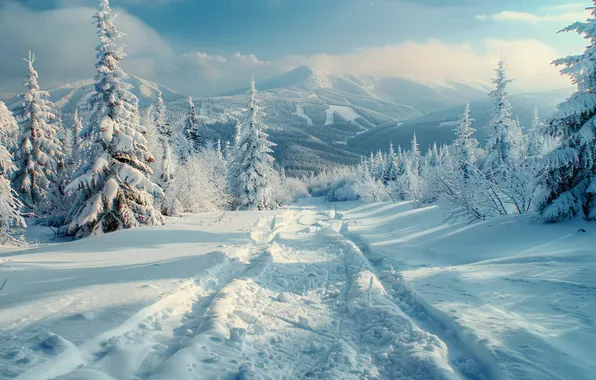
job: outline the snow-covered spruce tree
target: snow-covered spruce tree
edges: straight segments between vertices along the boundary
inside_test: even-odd
[[[386,175],[386,162],[385,157],[381,151],[379,150],[375,156],[374,163],[374,172],[371,173],[376,180],[382,180]]]
[[[477,161],[477,153],[479,149],[479,143],[473,136],[476,130],[470,126],[474,121],[470,115],[470,104],[468,103],[463,114],[462,115],[458,126],[455,131],[456,138],[453,144],[452,157],[456,170],[461,170],[465,178],[468,178],[477,171],[475,166]]]
[[[577,89],[569,99],[559,105],[556,115],[548,122],[547,130],[551,136],[562,141],[558,146],[544,157],[542,173],[538,178],[540,195],[538,209],[543,221],[558,222],[580,216],[590,221],[596,220],[596,128],[594,123],[596,119],[596,94],[594,90],[596,83],[596,19],[596,10],[593,10],[590,18],[584,22],[577,22],[563,29],[562,32],[575,31],[589,41],[589,45],[582,54],[559,59],[553,62],[557,66],[562,66],[561,73],[570,76]]]
[[[56,226],[62,226],[70,209],[69,197],[67,193],[66,188],[70,182],[73,174],[76,169],[74,164],[72,152],[72,134],[70,128],[65,128],[60,112],[55,120],[56,132],[62,151],[61,159],[57,159],[56,180],[52,182],[51,193],[53,197],[53,202],[46,212],[49,216],[45,222],[49,225]]]
[[[71,127],[71,139],[72,137],[71,146],[71,160],[73,164],[74,171],[78,170],[81,163],[81,141],[80,136],[83,126],[83,120],[79,115],[78,110],[75,110]]]
[[[166,111],[161,92],[159,92],[157,101],[153,108],[154,116],[154,122],[158,135],[158,141],[162,151],[161,167],[160,169],[159,184],[164,191],[166,191],[169,184],[174,178],[174,164],[172,156],[172,131],[166,117]]]
[[[470,116],[470,108],[468,103],[460,119],[459,125],[455,130],[456,138],[450,149],[442,148],[441,163],[433,177],[429,179],[431,188],[436,192],[437,202],[447,214],[449,219],[454,220],[458,219],[477,220],[483,220],[489,216],[498,215],[498,207],[489,193],[488,188],[489,183],[482,172],[477,166],[478,142],[473,136],[475,130],[471,127],[473,120]]]
[[[402,191],[400,198],[417,202],[421,201],[422,196],[421,177],[420,177],[423,157],[421,154],[415,133],[412,140],[412,147],[410,152],[404,153],[402,161],[402,173],[400,177],[400,187]]]
[[[89,124],[82,130],[81,137],[91,142],[85,155],[85,160],[67,189],[74,194],[74,202],[68,232],[78,238],[144,225],[154,225],[164,223],[161,214],[154,208],[151,193],[163,196],[162,190],[148,179],[152,172],[148,164],[155,159],[146,149],[147,141],[144,135],[145,129],[139,124],[138,99],[129,91],[131,86],[123,82],[127,77],[118,65],[125,55],[114,43],[121,35],[113,25],[114,15],[107,0],[99,0],[99,9],[95,16],[98,31],[99,43],[96,48],[97,54],[95,92],[90,101],[93,112]]]
[[[21,229],[26,228],[26,224],[20,213],[22,203],[18,200],[9,180],[7,177],[16,169],[12,157],[10,153],[3,143],[0,143],[0,244],[22,245],[26,243],[20,235]],[[10,122],[9,118],[4,118],[6,114],[0,116],[0,123]],[[0,101],[0,113],[4,112],[3,103]],[[5,127],[1,123],[0,127]],[[12,117],[9,113],[8,116]]]
[[[397,181],[400,174],[399,161],[399,157],[394,150],[393,143],[390,143],[389,151],[387,157],[387,168],[385,172],[385,177],[382,182],[386,185],[393,182]]]
[[[251,84],[250,114],[247,121],[243,126],[234,153],[229,172],[230,183],[229,189],[234,199],[234,208],[241,210],[264,210],[276,208],[271,180],[274,169],[273,168],[274,159],[271,155],[274,144],[267,140],[268,136],[262,130],[266,127],[259,120],[259,108],[256,101],[256,89],[253,77]]]
[[[54,105],[46,99],[50,94],[41,90],[38,84],[38,74],[34,68],[35,56],[30,53],[29,58],[24,60],[27,64],[26,79],[23,83],[28,91],[22,95],[23,100],[16,112],[19,121],[20,133],[18,146],[15,152],[15,160],[17,168],[14,185],[27,210],[39,213],[45,213],[51,210],[55,198],[52,193],[53,184],[58,180],[57,170],[63,158],[61,143],[57,136],[54,124],[57,116],[53,113]]]
[[[487,154],[485,164],[485,169],[490,176],[509,165],[519,157],[519,144],[518,127],[513,117],[511,105],[508,98],[507,86],[513,81],[506,74],[506,60],[502,58],[498,63],[497,74],[493,82],[496,88],[488,95],[494,99],[494,110],[488,128],[489,137],[487,145]]]
[[[513,205],[515,212],[520,213],[531,211],[536,192],[536,175],[538,168],[536,164],[536,157],[528,157],[526,148],[522,145],[519,158],[510,165],[506,166],[498,178],[499,190],[506,195],[507,202]]]
[[[527,135],[526,144],[526,153],[528,157],[540,157],[545,154],[549,147],[549,138],[545,132],[546,128],[546,124],[541,120],[538,111],[538,109],[534,109],[534,111],[531,125]]]
[[[357,194],[360,200],[365,203],[378,202],[382,202],[390,200],[391,196],[384,185],[381,179],[377,179],[369,169],[370,163],[363,163],[357,169],[357,173],[354,180],[353,189],[354,193]]]
[[[0,144],[4,145],[10,152],[17,146],[18,137],[19,133],[19,128],[17,123],[12,113],[6,106],[4,102],[0,101]]]
[[[186,160],[190,156],[197,153],[202,149],[205,148],[205,141],[201,135],[199,129],[199,121],[196,115],[195,106],[192,97],[188,97],[189,110],[185,122],[183,131],[184,135],[187,140],[184,149],[181,159]]]

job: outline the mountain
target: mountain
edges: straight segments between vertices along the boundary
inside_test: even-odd
[[[420,81],[404,78],[390,78],[321,72],[307,67],[299,68],[257,83],[259,105],[262,109],[261,118],[268,127],[266,131],[275,144],[274,155],[278,163],[285,168],[289,175],[301,175],[331,167],[358,163],[362,155],[378,149],[386,149],[391,141],[407,147],[415,131],[423,148],[434,142],[443,143],[450,142],[454,136],[452,131],[465,103],[471,100],[473,116],[477,119],[474,127],[479,129],[478,138],[481,142],[485,137],[482,128],[487,122],[493,105],[487,95],[488,89],[480,85],[434,81]],[[249,102],[248,87],[220,95],[194,100],[204,138],[213,141],[233,141],[237,123],[246,120]],[[133,92],[139,99],[141,108],[154,104],[158,91],[162,92],[168,109],[170,124],[175,128],[182,129],[188,109],[186,98],[162,85],[131,75],[129,81],[134,87]],[[75,108],[83,103],[92,89],[93,80],[84,80],[65,85],[50,91],[51,98],[62,110],[62,115],[67,125]],[[526,125],[535,106],[545,115],[565,96],[560,92],[519,95],[511,98],[516,113]],[[6,103],[10,106],[18,104],[19,98],[14,96]]]
[[[60,107],[63,114],[68,114],[73,113],[76,107],[84,102],[93,91],[94,79],[86,79],[69,83],[50,90],[50,100]],[[140,78],[134,75],[129,75],[127,82],[133,86],[132,92],[139,100],[139,107],[144,108],[155,103],[158,92],[162,92],[162,95],[165,101],[174,101],[185,97],[175,92],[167,87],[145,79]],[[7,104],[12,110],[20,101],[18,95],[7,95],[6,100]]]
[[[427,114],[487,96],[485,88],[456,83],[426,83],[403,78],[389,78],[320,72],[307,67],[301,67],[257,83],[259,103],[263,109],[263,121],[270,128],[266,131],[277,146],[274,157],[291,174],[302,174],[332,166],[358,163],[361,152],[349,145],[350,141],[360,134],[368,133],[380,128],[419,118]],[[234,119],[243,120],[241,109],[246,109],[248,102],[248,88],[244,88],[196,101],[204,126],[204,131],[208,138],[233,138],[234,128],[230,126]],[[182,122],[187,106],[184,102],[173,102],[170,106],[178,123]]]
[[[289,91],[308,93],[330,102],[346,103],[357,106],[365,107],[377,111],[385,111],[401,119],[419,114],[426,114],[445,109],[449,107],[484,97],[490,89],[482,85],[472,86],[464,83],[432,81],[419,81],[414,79],[331,73],[314,70],[306,66],[302,66],[281,75],[257,83],[257,88],[261,91],[278,91],[283,89]],[[243,88],[223,95],[236,95],[247,92],[249,88]],[[396,114],[394,108],[402,111]]]
[[[454,130],[458,124],[459,119],[464,110],[464,104],[455,107],[425,115],[418,118],[401,123],[395,123],[362,133],[350,140],[348,144],[352,151],[364,154],[381,149],[386,150],[392,141],[394,145],[409,148],[414,133],[416,133],[419,146],[424,150],[435,142],[439,144],[447,144],[452,142],[454,138]],[[571,90],[558,90],[539,93],[518,94],[510,96],[514,114],[518,117],[523,129],[531,125],[534,109],[537,109],[542,120],[546,120],[555,110],[557,105],[571,94]],[[486,127],[489,123],[493,107],[493,100],[486,97],[483,99],[471,102],[471,116],[474,120],[472,127],[477,130],[475,136],[482,144],[488,137]]]

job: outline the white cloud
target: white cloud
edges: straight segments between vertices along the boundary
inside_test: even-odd
[[[466,44],[448,44],[435,39],[424,42],[406,42],[401,44],[362,48],[343,54],[318,54],[307,56],[287,56],[272,60],[263,60],[252,54],[239,53],[224,55],[200,51],[180,54],[174,52],[167,41],[154,30],[130,14],[123,13],[116,21],[116,26],[128,35],[123,40],[127,55],[122,68],[139,76],[162,83],[182,93],[196,96],[217,94],[245,86],[252,73],[260,80],[305,65],[324,71],[437,80],[438,79],[466,82],[489,82],[502,49],[508,58],[511,75],[516,78],[515,87],[521,91],[548,89],[569,86],[568,79],[561,76],[549,62],[562,55],[546,44],[533,40],[507,41],[488,39],[481,53]],[[0,40],[0,91],[12,92],[21,90],[20,82],[24,67],[21,59],[30,49],[37,54],[41,85],[46,89],[71,81],[92,77],[94,73],[96,36],[91,17],[95,9],[83,7],[37,12],[15,3],[8,3],[0,9],[0,36],[11,36]]]
[[[287,56],[274,61],[263,61],[252,55],[242,55],[238,53],[228,57],[212,56],[202,52],[185,55],[186,63],[184,71],[198,70],[206,79],[206,86],[213,88],[231,83],[245,84],[247,78],[253,73],[262,78],[282,73],[302,65],[306,65],[320,71],[349,73],[353,74],[415,78],[421,80],[489,83],[502,51],[506,57],[510,75],[515,78],[514,88],[519,91],[543,90],[561,88],[569,86],[569,80],[559,74],[558,69],[550,63],[561,55],[549,46],[535,40],[525,40],[509,41],[494,39],[487,39],[484,45],[484,53],[478,53],[471,46],[464,44],[447,44],[438,40],[431,40],[424,43],[408,42],[401,44],[357,49],[352,52],[343,54],[318,54],[310,56]]]
[[[20,91],[20,82],[24,69],[24,64],[21,58],[30,50],[38,56],[37,67],[40,74],[40,84],[46,88],[56,86],[69,81],[92,77],[94,73],[96,37],[92,17],[95,11],[93,8],[80,7],[43,11],[33,11],[17,3],[7,1],[0,9],[0,36],[9,37],[0,39],[0,81],[5,91]],[[154,30],[132,15],[123,12],[117,19],[117,27],[127,35],[120,41],[126,46],[125,50],[128,56],[123,65],[125,69],[134,69],[135,73],[142,76],[154,77],[156,73],[156,60],[165,60],[173,55],[172,50],[164,39]]]
[[[507,22],[520,22],[533,24],[546,23],[569,23],[580,20],[584,20],[590,15],[589,11],[585,10],[585,4],[576,3],[574,4],[564,4],[540,8],[536,13],[505,10],[494,14],[486,15],[477,15],[476,18],[482,21]]]

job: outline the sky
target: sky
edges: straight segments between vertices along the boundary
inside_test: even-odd
[[[501,53],[506,57],[510,75],[516,79],[512,88],[516,92],[540,91],[567,87],[571,82],[550,64],[553,59],[581,52],[588,43],[575,33],[557,33],[560,29],[577,20],[585,20],[589,15],[585,8],[593,2],[584,0],[166,0],[111,0],[111,7],[120,14],[114,24],[127,35],[121,40],[127,55],[121,66],[128,72],[167,86],[184,95],[201,96],[215,95],[245,86],[253,73],[258,80],[281,74],[303,65],[319,71],[488,84]],[[0,92],[19,92],[25,67],[23,60],[29,50],[36,54],[41,87],[50,89],[69,82],[93,77],[96,39],[92,18],[98,0],[0,0]]]

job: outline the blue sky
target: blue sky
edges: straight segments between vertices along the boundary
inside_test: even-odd
[[[563,35],[555,33],[571,22],[588,15],[583,9],[592,2],[582,0],[334,0],[112,0],[112,6],[122,14],[116,25],[129,34],[124,40],[130,55],[126,70],[170,86],[181,92],[200,95],[222,92],[238,84],[253,71],[259,79],[304,64],[323,70],[467,81],[490,80],[490,66],[501,50],[510,58],[510,70],[518,79],[519,91],[560,87],[566,84],[547,63],[558,56],[576,53],[586,44],[578,35]],[[93,75],[93,27],[89,19],[96,0],[0,0],[0,36],[6,35],[17,41],[0,43],[0,91],[13,91],[16,84],[14,77],[22,61],[17,57],[34,47],[40,59],[40,74],[45,74],[48,86]],[[439,67],[441,60],[451,67]]]

